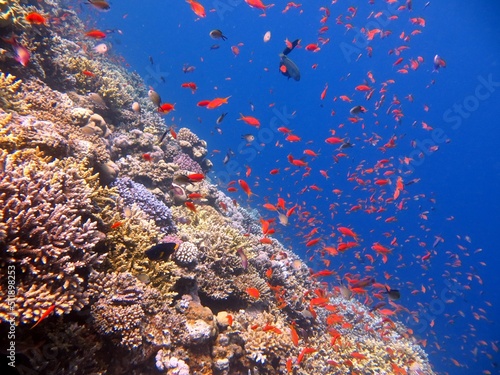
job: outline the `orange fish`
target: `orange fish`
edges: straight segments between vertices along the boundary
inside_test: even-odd
[[[162,114],[168,114],[170,111],[175,110],[175,104],[167,103],[163,103],[165,104],[161,104],[158,108],[158,112]]]
[[[193,202],[187,201],[186,203],[185,201],[185,206],[190,210],[195,213],[197,212],[195,204]]]
[[[107,35],[106,33],[96,29],[89,31],[86,34],[85,32],[85,36],[90,37],[96,39],[102,39],[106,37]]]
[[[216,98],[209,102],[206,107],[208,109],[214,109],[222,105],[223,104],[227,104],[228,102],[227,103],[228,99],[232,96],[229,96],[225,98]]]
[[[327,91],[328,87],[328,82],[325,86],[325,87],[320,96],[320,99],[323,100],[324,100],[324,99],[326,96]]]
[[[250,7],[260,9],[264,11],[264,15],[266,9],[271,7],[275,5],[274,4],[264,5],[261,0],[245,0],[245,1]]]
[[[40,14],[36,12],[32,12],[25,15],[25,18],[29,23],[38,25],[42,25],[46,26],[47,19],[43,16]]]
[[[197,85],[193,82],[188,82],[186,83],[182,83],[181,86],[183,88],[191,88],[193,95],[197,89]]]
[[[320,48],[317,44],[313,43],[309,44],[304,48],[308,51],[317,52],[321,49]]]
[[[197,15],[202,18],[206,17],[206,15],[204,7],[199,3],[194,0],[186,0],[186,2],[190,4],[192,11]]]
[[[205,177],[205,175],[201,173],[193,173],[188,175],[187,174],[188,179],[192,182],[198,182],[202,181]]]
[[[353,239],[357,239],[357,234],[352,231],[351,229],[344,227],[338,227],[337,230],[342,234],[346,236],[349,236],[355,238]]]
[[[365,85],[359,85],[355,87],[355,90],[360,91],[369,91],[372,89],[369,86]]]
[[[34,328],[49,315],[53,312],[56,306],[54,303],[53,305],[48,308],[42,315],[38,321],[29,329],[32,329]]]
[[[250,188],[246,181],[239,179],[238,182],[243,191],[247,194],[248,198],[249,197],[254,193],[252,193]]]
[[[243,121],[249,125],[257,127],[257,128],[260,127],[260,122],[257,118],[250,116],[244,116],[244,115],[240,113],[240,119],[237,119]]]
[[[121,226],[123,223],[119,221],[116,222],[115,222],[111,225],[111,229],[115,229]]]
[[[86,70],[83,70],[82,73],[83,74],[86,76],[90,77],[94,77],[96,75],[90,71]]]
[[[299,337],[295,328],[295,325],[293,324],[290,325],[290,330],[291,338],[293,343],[296,347],[298,346],[299,338]]]
[[[256,288],[251,287],[246,289],[246,293],[252,297],[256,299],[259,299],[260,297],[260,291]]]

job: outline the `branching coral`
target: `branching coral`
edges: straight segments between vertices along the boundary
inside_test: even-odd
[[[19,88],[21,87],[22,81],[18,79],[14,76],[10,74],[7,75],[0,71],[0,108],[4,110],[18,110],[23,107],[21,93],[20,95]]]
[[[85,289],[85,276],[87,271],[102,262],[103,256],[95,252],[95,245],[104,238],[96,229],[97,223],[92,220],[91,201],[92,190],[81,176],[79,162],[69,159],[63,163],[57,160],[50,162],[36,151],[28,149],[9,154],[5,151],[0,151],[0,163],[3,167],[0,173],[0,204],[6,232],[0,245],[5,251],[1,252],[2,273],[6,272],[7,264],[13,265],[18,271],[17,290],[15,301],[15,313],[20,322],[27,323],[34,321],[51,306],[55,304],[57,313],[61,314],[80,309],[88,303],[88,295]],[[6,320],[9,308],[3,300],[0,309],[1,319]]]

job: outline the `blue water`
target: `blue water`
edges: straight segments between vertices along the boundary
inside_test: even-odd
[[[500,373],[500,359],[495,347],[500,343],[497,245],[496,236],[500,223],[500,167],[498,147],[500,108],[500,4],[494,1],[433,1],[425,8],[425,1],[413,1],[413,11],[398,11],[384,2],[315,2],[281,13],[287,3],[279,2],[263,14],[240,0],[203,2],[208,16],[200,20],[184,1],[115,1],[110,12],[100,13],[84,7],[84,20],[103,29],[120,29],[109,37],[112,55],[123,56],[131,70],[137,71],[166,101],[177,105],[165,119],[167,126],[188,127],[208,142],[214,167],[210,176],[223,190],[228,182],[244,178],[256,193],[249,201],[244,193],[233,195],[241,205],[258,209],[266,219],[276,216],[261,207],[266,201],[275,204],[278,196],[285,198],[288,207],[301,206],[286,228],[278,225],[276,238],[305,258],[310,258],[315,270],[330,268],[339,274],[367,275],[402,291],[398,303],[406,310],[397,315],[425,345],[437,373],[462,374]],[[323,246],[336,246],[339,226],[351,227],[360,237],[360,246],[331,259],[327,268],[319,255],[322,246],[306,248],[304,235],[316,227]],[[301,46],[288,55],[301,69],[301,81],[288,80],[277,70],[285,39],[302,39]],[[325,25],[330,28],[322,37],[331,39],[316,53],[304,50],[305,45],[317,42],[323,5],[332,13]],[[305,169],[292,166],[287,160],[288,154],[301,158],[306,147],[320,154],[319,158],[306,157],[311,175],[304,177]],[[199,100],[231,96],[229,103],[213,111],[195,105]],[[393,196],[397,176],[419,182],[406,186],[395,204],[384,200]],[[337,136],[353,142],[354,147],[339,151],[337,146],[324,143],[333,128]],[[382,40],[378,34],[368,45],[358,32],[362,27],[392,32]],[[368,109],[360,123],[349,123],[349,109],[358,103]],[[386,264],[370,249],[375,241],[393,249]],[[396,95],[404,116],[399,124],[387,111]],[[259,118],[262,128],[256,129],[237,120],[239,112]],[[396,71],[420,55],[424,60],[417,70],[402,74]],[[303,140],[292,144],[275,128],[285,125]],[[387,86],[386,100],[379,110],[374,109],[383,81],[395,80]],[[366,82],[376,90],[370,101],[353,88]],[[387,170],[395,172],[389,185],[379,187],[372,182]],[[360,174],[382,159],[389,159],[391,166],[368,174]],[[392,66],[398,57],[388,51],[400,46],[410,47],[400,53],[404,60],[399,66]],[[434,73],[432,59],[438,53],[448,65]],[[226,34],[228,41],[210,39],[209,31],[218,28]],[[230,112],[221,125],[222,136],[215,129],[215,121],[222,112]],[[397,146],[384,152],[378,149],[395,136]],[[195,94],[180,86],[184,82],[196,82],[198,89]],[[412,17],[424,17],[427,26],[420,27],[409,22]],[[240,137],[250,132],[258,139],[249,146]],[[354,173],[368,184],[364,187],[347,179]],[[226,166],[221,161],[230,148],[236,154]],[[403,31],[407,36],[414,30],[422,31],[406,42],[399,38]],[[348,6],[357,6],[357,15],[348,21]],[[377,214],[364,212],[371,205],[386,210]],[[197,67],[194,72],[185,74],[182,70],[184,63]],[[399,162],[405,155],[415,159],[408,167]],[[370,264],[364,254],[374,255],[373,271],[364,267]],[[241,43],[239,56],[234,56],[230,47]],[[273,37],[267,44],[261,39],[268,29]],[[323,191],[301,191],[314,183]],[[381,137],[377,145],[369,145],[367,138]],[[412,144],[425,148],[421,159]],[[329,87],[325,100],[319,98],[327,82]],[[347,103],[337,98],[347,94],[354,102]],[[367,72],[372,71],[376,83],[368,82]],[[351,207],[360,204],[364,208],[349,214]],[[341,152],[348,154],[335,162],[333,156]],[[428,262],[420,259],[429,251],[433,252]],[[272,168],[280,168],[279,175],[268,175]],[[422,120],[436,132],[422,129]],[[445,240],[433,248],[437,235]],[[367,56],[366,46],[373,48],[372,58]],[[326,170],[330,178],[326,180],[318,170]],[[380,11],[384,12],[380,18],[367,17]],[[396,216],[397,222],[385,223],[387,218]],[[338,285],[338,278],[330,278],[331,286]],[[221,46],[216,51],[209,48],[215,43]],[[385,15],[399,16],[390,22]],[[352,23],[353,29],[347,30],[344,23]],[[402,211],[395,206],[403,199]],[[248,165],[252,175],[244,176]],[[389,245],[395,236],[398,245]],[[340,14],[343,24],[335,23]],[[404,98],[412,94],[414,102]],[[435,153],[427,149],[437,145]],[[343,190],[339,196],[332,189]]]

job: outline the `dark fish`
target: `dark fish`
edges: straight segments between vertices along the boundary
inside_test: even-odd
[[[152,66],[153,64],[154,66],[154,61],[152,56],[149,56],[149,60]]]
[[[178,247],[180,245],[176,243],[172,243],[159,243],[151,247],[145,251],[145,255],[151,260],[166,260],[170,257]]]
[[[165,138],[168,133],[169,133],[169,129],[167,129],[161,137],[158,143],[159,144],[161,144]]]
[[[153,104],[159,108],[161,103],[161,98],[159,94],[155,91],[151,89],[148,91],[148,95]]]
[[[372,312],[386,305],[386,303],[384,302],[378,302],[378,303],[371,307],[369,311]]]
[[[353,146],[354,145],[349,142],[346,142],[344,143],[340,146],[340,149],[352,148]]]
[[[282,74],[289,78],[293,78],[294,80],[299,81],[300,79],[300,73],[299,69],[295,63],[285,55],[284,54],[280,54],[281,61],[280,62],[279,69]]]
[[[357,114],[366,112],[366,110],[363,106],[359,105],[356,106],[350,109],[350,113],[351,115],[355,115]]]
[[[234,156],[234,152],[230,149],[229,149],[225,156],[223,160],[223,164],[227,164],[232,156]]]
[[[225,117],[228,113],[224,113],[220,115],[216,121],[217,124],[219,124],[223,121]]]
[[[375,284],[375,278],[368,276],[351,285],[351,288],[362,288],[373,285],[374,282]]]
[[[193,72],[196,68],[193,66],[189,66],[188,64],[184,64],[183,67],[183,72],[185,73],[189,73]]]
[[[103,11],[108,11],[110,8],[110,6],[108,2],[104,0],[88,0],[86,4],[94,6],[97,9]]]
[[[166,81],[164,77],[162,76],[160,76],[161,81],[164,83],[166,83]]]
[[[400,291],[395,289],[390,289],[386,287],[386,291],[381,293],[386,294],[388,294],[389,298],[389,299],[394,300],[398,300],[400,297]]]
[[[288,55],[296,46],[296,45],[300,43],[300,39],[297,39],[291,43],[291,48],[290,48],[287,46],[283,51],[283,55]]]
[[[106,103],[104,101],[101,96],[96,93],[90,93],[89,92],[88,97],[93,103],[97,108],[103,109],[107,109]]]
[[[220,47],[221,46],[217,44],[213,44],[210,48],[212,50],[219,49]]]
[[[217,29],[213,29],[209,34],[211,38],[216,39],[222,39],[224,42],[227,38],[227,37],[223,35],[222,31]]]

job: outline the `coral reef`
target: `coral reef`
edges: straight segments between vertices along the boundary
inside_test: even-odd
[[[171,210],[140,183],[137,183],[128,178],[119,178],[113,184],[118,190],[120,196],[126,205],[130,206],[135,204],[145,213],[148,218],[153,220],[163,233],[172,233],[176,231],[175,223],[173,225]]]
[[[1,254],[2,274],[6,269],[6,264],[13,264],[18,271],[19,278],[15,303],[16,318],[23,323],[32,322],[51,306],[55,304],[57,315],[80,309],[88,303],[88,294],[85,288],[86,272],[102,262],[103,258],[95,249],[97,243],[103,239],[103,235],[97,230],[97,222],[92,219],[92,190],[80,173],[81,168],[76,160],[68,158],[63,162],[57,160],[50,162],[38,152],[27,149],[10,154],[0,149],[0,165],[2,165],[0,189],[0,204],[5,227],[0,246],[3,250]],[[4,300],[1,305],[1,319],[6,320],[8,308]]]
[[[148,96],[146,86],[139,76],[114,63],[107,54],[99,54],[93,49],[98,42],[83,37],[86,27],[74,11],[58,0],[42,0],[35,6],[19,1],[0,0],[0,33],[16,33],[18,42],[32,53],[28,69],[14,61],[5,42],[0,40],[5,49],[0,49],[0,278],[4,279],[8,264],[16,268],[15,310],[13,315],[6,301],[0,302],[0,320],[15,318],[22,341],[22,350],[31,368],[42,373],[80,374],[84,373],[244,374],[295,374],[369,374],[414,373],[434,375],[425,354],[402,325],[352,299],[346,301],[337,290],[326,289],[311,273],[305,263],[273,238],[263,244],[258,211],[244,209],[208,181],[194,182],[185,177],[190,173],[207,173],[212,165],[207,157],[207,143],[184,126],[174,136]],[[51,16],[51,27],[36,27],[24,21],[26,13],[37,10]],[[148,250],[163,242],[179,244],[171,256],[150,259]],[[40,319],[54,307],[55,314]],[[186,202],[194,204],[195,210],[187,209]],[[57,355],[43,357],[47,350]]]
[[[18,91],[21,85],[22,81],[18,79],[14,76],[10,74],[6,74],[0,71],[0,107],[5,110],[21,108],[23,106],[20,92]]]

